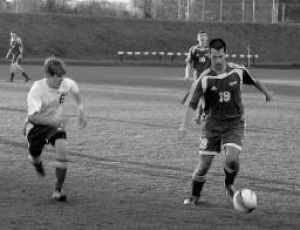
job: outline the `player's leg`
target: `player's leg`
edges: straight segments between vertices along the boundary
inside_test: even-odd
[[[184,204],[197,204],[201,194],[204,185],[206,181],[206,176],[211,166],[214,156],[220,153],[220,148],[221,140],[220,136],[216,133],[212,132],[206,128],[202,134],[202,138],[200,139],[199,152],[199,161],[197,166],[195,170],[194,171],[192,178],[192,184],[191,193],[189,198],[184,200]],[[205,125],[206,127],[206,125],[210,126],[212,124],[208,124],[209,120]]]
[[[10,65],[10,78],[9,82],[13,82],[15,74],[15,64],[12,62]]]
[[[234,198],[233,197],[235,190],[233,186],[235,179],[239,171],[239,164],[240,166],[239,159],[240,151],[238,148],[231,146],[226,146],[225,149],[225,155],[226,157],[224,165],[225,179],[224,183],[226,192],[229,197],[232,198]]]
[[[30,79],[31,81],[31,79],[23,69],[22,74],[24,76],[25,80],[25,82],[28,82]]]
[[[210,168],[214,155],[200,155],[198,164],[192,176],[192,180],[191,191],[190,197],[184,200],[184,204],[197,204],[199,199],[204,185],[206,181],[206,175]]]
[[[39,176],[45,176],[45,172],[41,156],[45,143],[45,139],[46,131],[43,126],[35,125],[35,126],[30,123],[28,123],[26,129],[26,136],[28,144],[29,155],[28,156],[29,161],[32,163],[35,169]]]
[[[22,59],[20,58],[19,58],[17,63],[18,65],[18,70],[22,75],[25,79],[25,82],[27,82],[31,79],[30,78],[26,73],[22,66],[21,67],[21,63]]]
[[[226,191],[226,194],[232,199],[235,191],[233,185],[236,177],[239,171],[240,165],[240,163],[239,158],[242,147],[242,140],[244,136],[244,134],[245,124],[243,120],[238,120],[236,121],[231,121],[231,124],[229,124],[229,127],[231,127],[228,132],[224,133],[223,143],[225,151],[225,161],[224,165],[225,179],[224,183]]]
[[[201,124],[201,122],[205,119],[204,108],[205,102],[204,104],[204,99],[202,98],[200,98],[198,111],[198,117],[196,118],[196,122],[197,124]]]
[[[55,148],[56,155],[55,170],[56,181],[53,195],[53,199],[60,201],[66,201],[67,198],[65,194],[64,195],[62,190],[65,180],[67,172],[67,162],[68,164],[67,155],[68,149],[66,133],[64,130],[55,128],[48,134],[49,141]]]
[[[62,188],[64,183],[67,171],[67,162],[68,164],[67,155],[67,140],[65,139],[58,139],[55,141],[56,157],[56,170],[55,168],[56,179],[55,190],[57,191],[61,191]]]

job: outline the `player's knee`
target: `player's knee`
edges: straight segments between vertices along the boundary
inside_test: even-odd
[[[68,162],[67,158],[57,158],[55,163],[55,167],[58,168],[66,169],[68,164]]]
[[[224,170],[231,174],[239,171],[239,161],[234,161],[226,160],[224,166]]]
[[[192,180],[194,181],[201,182],[205,182],[206,180],[206,174],[204,174],[204,175],[197,172],[194,172],[192,176]]]
[[[34,156],[31,154],[28,155],[28,159],[31,163],[35,164],[39,164],[41,161],[41,156],[40,155],[36,156]]]
[[[62,157],[67,155],[67,151],[68,147],[67,148],[67,143],[66,139],[59,139],[61,138],[55,140],[55,146],[56,152],[58,156],[62,156]]]

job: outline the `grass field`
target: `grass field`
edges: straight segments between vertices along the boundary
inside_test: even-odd
[[[88,127],[82,130],[76,126],[76,111],[72,100],[67,100],[65,106],[65,115],[69,117],[68,135],[70,144],[69,165],[65,189],[69,199],[67,203],[57,203],[51,200],[54,181],[54,152],[49,146],[45,150],[43,156],[47,173],[46,177],[42,179],[38,177],[27,159],[26,139],[19,133],[26,114],[26,96],[32,82],[24,84],[19,76],[14,84],[6,82],[8,66],[0,66],[0,93],[1,99],[0,110],[2,131],[0,135],[0,172],[1,176],[0,189],[0,229],[9,230],[57,229],[61,230],[92,229],[230,229],[238,230],[243,229],[298,229],[300,222],[300,162],[299,158],[300,126],[300,70],[276,70],[254,69],[253,72],[262,79],[275,94],[273,103],[265,104],[263,95],[245,86],[244,101],[246,112],[247,130],[241,158],[241,170],[235,185],[239,188],[251,188],[258,194],[259,208],[251,214],[243,214],[235,212],[224,196],[223,182],[224,178],[222,166],[224,159],[223,153],[215,159],[203,192],[202,205],[195,207],[187,207],[183,205],[183,198],[189,194],[192,172],[197,162],[198,128],[194,126],[183,141],[178,141],[177,132],[183,113],[183,108],[180,103],[187,87],[182,80],[183,68],[93,67],[70,67],[70,75],[79,82],[89,119]],[[32,78],[37,79],[41,77],[42,67],[24,66]]]

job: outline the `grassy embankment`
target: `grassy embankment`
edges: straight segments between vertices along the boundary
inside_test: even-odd
[[[259,58],[258,63],[274,63],[287,64],[300,63],[300,26],[294,25],[253,24],[213,23],[160,21],[140,20],[120,19],[80,16],[56,15],[26,14],[0,14],[0,20],[1,28],[0,39],[1,59],[4,58],[8,48],[9,34],[10,29],[16,30],[22,37],[25,48],[24,58],[43,58],[51,53],[67,59],[94,60],[100,61],[111,60],[118,60],[117,51],[121,50],[128,51],[161,51],[186,52],[195,41],[196,34],[199,29],[207,31],[210,37],[222,37],[228,42],[228,53],[242,54],[246,54],[246,48],[249,44],[253,54],[259,54]]]

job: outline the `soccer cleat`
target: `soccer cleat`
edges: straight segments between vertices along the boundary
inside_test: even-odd
[[[195,196],[190,196],[190,197],[185,199],[184,202],[185,205],[195,205],[199,204],[199,197]]]
[[[52,196],[53,199],[57,201],[65,202],[67,200],[67,196],[66,195],[62,193],[62,191],[55,190]]]
[[[225,193],[226,197],[229,197],[232,201],[235,191],[236,193],[236,191],[233,186],[234,185],[226,185],[228,186],[224,185],[225,187]]]

